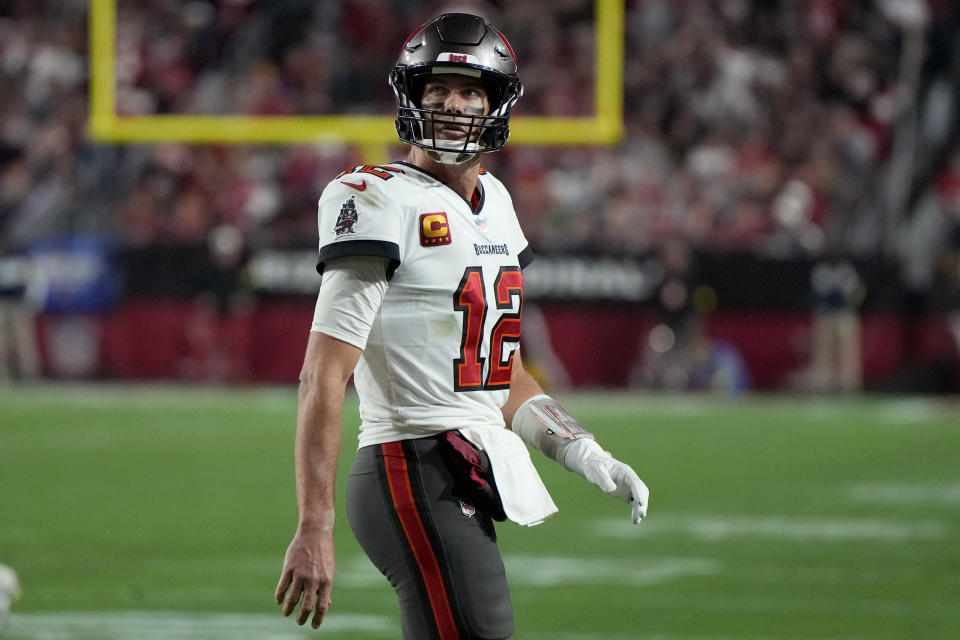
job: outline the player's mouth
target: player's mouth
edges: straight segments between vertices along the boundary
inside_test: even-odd
[[[435,126],[439,134],[443,135],[447,137],[461,138],[467,136],[467,127],[453,122],[438,122]]]

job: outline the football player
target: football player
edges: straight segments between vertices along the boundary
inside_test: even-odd
[[[300,380],[295,455],[299,523],[286,555],[275,597],[287,616],[300,605],[296,622],[319,627],[328,611],[334,571],[335,470],[340,449],[344,392],[352,373],[360,402],[359,450],[347,481],[346,512],[355,537],[398,594],[404,639],[509,638],[513,633],[513,610],[492,521],[509,519],[526,527],[538,524],[557,511],[530,460],[526,442],[609,493],[630,502],[632,521],[639,523],[647,508],[649,490],[629,466],[616,460],[523,370],[519,348],[524,268],[532,257],[505,186],[479,166],[482,154],[497,151],[508,141],[510,110],[522,93],[514,52],[502,34],[480,16],[444,14],[417,29],[404,44],[389,79],[398,102],[397,133],[411,148],[405,161],[345,170],[328,185],[319,199],[319,270],[323,276]]]

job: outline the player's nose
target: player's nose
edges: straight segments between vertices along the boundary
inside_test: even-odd
[[[447,95],[444,105],[445,112],[460,115],[464,113],[466,101],[458,92],[452,91]]]

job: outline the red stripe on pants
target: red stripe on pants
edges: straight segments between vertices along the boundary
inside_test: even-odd
[[[459,636],[445,587],[439,564],[417,509],[408,473],[408,468],[401,442],[390,442],[382,445],[387,477],[395,509],[398,515],[408,542],[416,560],[423,578],[441,640],[459,640]]]

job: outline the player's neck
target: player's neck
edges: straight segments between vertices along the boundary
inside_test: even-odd
[[[413,146],[410,150],[407,161],[435,176],[457,193],[466,201],[470,202],[479,181],[480,159],[478,154],[474,160],[467,163],[455,165],[439,163],[429,158],[423,149]]]

